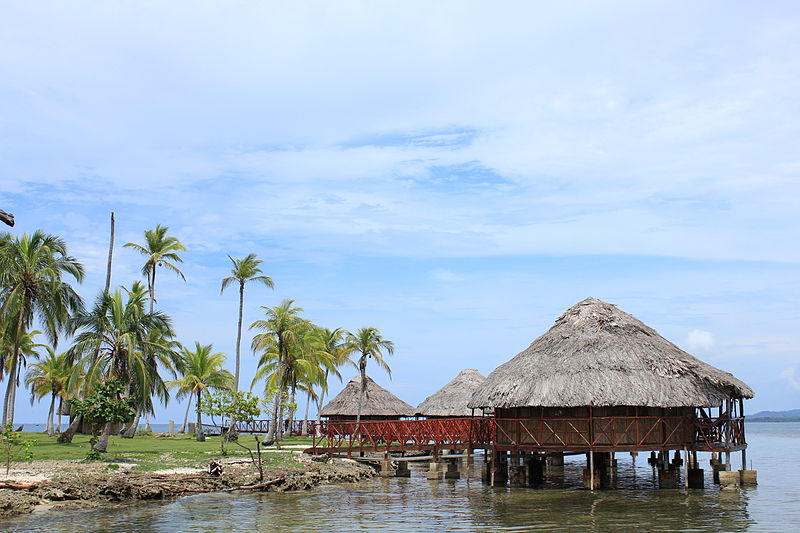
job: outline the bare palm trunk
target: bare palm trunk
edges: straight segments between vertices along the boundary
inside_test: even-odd
[[[193,394],[194,393],[190,393],[190,395],[188,399],[187,406],[185,413],[184,421],[180,431],[181,434],[186,433],[187,428],[188,424],[188,420],[189,412],[191,405]]]
[[[115,219],[114,212],[111,212],[110,225],[110,239],[108,256],[107,265],[106,280],[105,285],[105,291],[108,292],[110,288],[112,265],[113,250],[114,244],[115,223]]]
[[[5,397],[3,421],[3,424],[13,424],[14,418],[14,413],[18,368],[19,361],[18,352],[19,348],[15,347],[15,351],[12,357],[11,367],[7,375],[8,377],[8,382]]]
[[[112,425],[109,421],[104,425],[100,439],[98,441],[92,448],[95,452],[106,453]]]
[[[241,336],[243,317],[244,282],[242,281],[240,285],[239,297],[240,295],[237,332],[236,349],[235,374],[234,391],[238,391],[240,376],[240,350]]]
[[[358,434],[360,425],[363,401],[365,395],[366,389],[366,356],[365,354],[360,357],[359,363],[359,367],[361,379],[361,392],[359,396],[357,407],[357,416],[355,429],[355,433]]]
[[[131,421],[129,425],[122,430],[121,435],[124,438],[134,438],[135,434],[141,415],[141,408],[137,407],[136,413],[133,420]]]
[[[274,441],[277,440],[277,433],[279,421],[278,421],[280,401],[280,392],[276,392],[275,397],[274,403],[272,420],[272,424],[269,429],[267,441],[268,440]]]
[[[63,397],[59,397],[59,405],[57,415],[57,423],[56,432],[59,433],[61,432],[61,424],[62,418],[61,420],[63,405]]]
[[[196,441],[205,441],[205,436],[203,432],[201,414],[200,407],[199,409],[200,403],[200,397],[201,391],[197,392],[196,410],[197,414],[196,433]]]
[[[156,266],[154,263],[150,278],[150,294],[151,298],[150,307],[150,311],[151,315],[154,311],[155,293]]]
[[[306,406],[301,433],[302,436],[308,436],[308,419],[311,401],[311,390],[309,389],[307,396]]]
[[[81,423],[82,419],[82,415],[76,415],[75,417],[68,427],[58,438],[58,443],[71,443],[76,432]]]
[[[290,403],[289,411],[288,416],[288,428],[287,426],[288,437],[292,437],[293,423],[294,423],[295,409],[296,401],[295,403],[296,395],[296,385],[293,384],[291,388]]]
[[[55,399],[56,397],[55,393],[52,393],[46,428],[46,433],[52,437],[55,433],[54,425],[53,420],[54,422]]]
[[[145,415],[145,430],[151,432],[152,432],[152,428],[150,422],[149,412],[146,412]]]

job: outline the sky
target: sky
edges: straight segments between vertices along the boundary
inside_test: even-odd
[[[15,235],[40,229],[62,236],[88,270],[79,292],[90,303],[104,284],[109,212],[116,212],[116,244],[112,285],[128,286],[139,277],[143,259],[120,244],[143,241],[143,231],[161,224],[185,243],[184,281],[165,271],[158,276],[158,306],[174,318],[180,342],[211,344],[234,360],[238,294],[219,290],[233,258],[256,252],[276,288],[247,287],[245,326],[285,298],[295,299],[306,318],[329,328],[374,326],[395,343],[391,375],[371,367],[372,377],[415,406],[467,367],[487,374],[528,346],[566,309],[590,295],[618,305],[694,355],[745,380],[757,392],[745,411],[800,408],[800,221],[800,6],[795,2],[425,2],[4,2],[0,8],[0,208],[16,214]],[[18,394],[17,421],[43,422],[48,402],[31,404],[28,392]],[[243,343],[243,381],[248,387],[257,366],[246,330]],[[174,401],[158,410],[156,421],[182,420],[185,404]]]

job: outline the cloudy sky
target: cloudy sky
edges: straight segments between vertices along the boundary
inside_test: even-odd
[[[396,344],[392,378],[375,370],[374,378],[414,405],[469,366],[487,373],[523,349],[568,307],[589,295],[615,303],[691,353],[744,379],[757,391],[747,410],[800,408],[800,222],[800,43],[800,7],[794,2],[569,2],[556,6],[533,2],[44,2],[16,2],[0,6],[0,207],[17,215],[16,233],[43,229],[63,236],[89,271],[80,291],[90,302],[103,284],[109,211],[117,213],[117,242],[141,241],[143,231],[163,223],[186,244],[184,282],[166,273],[159,278],[160,306],[175,318],[181,342],[199,341],[234,354],[237,299],[235,291],[219,296],[220,280],[230,272],[228,257],[257,252],[276,289],[248,288],[245,323],[261,317],[260,307],[293,297],[311,320],[331,328],[375,325]],[[142,258],[117,247],[113,284],[129,285],[139,274]],[[47,405],[30,405],[27,393],[18,398],[18,421],[43,421]],[[158,422],[182,418],[183,407],[174,402],[158,413]],[[255,357],[245,350],[243,375],[248,384],[255,370]]]

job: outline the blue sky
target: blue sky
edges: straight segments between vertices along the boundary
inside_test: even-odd
[[[181,341],[209,343],[233,355],[237,294],[219,295],[219,282],[229,271],[228,255],[258,254],[276,287],[248,289],[245,323],[261,317],[259,307],[294,297],[308,318],[328,327],[378,326],[396,344],[392,380],[376,370],[373,377],[414,405],[469,366],[487,373],[542,334],[565,309],[589,295],[615,303],[691,353],[744,379],[757,391],[748,411],[800,407],[800,253],[799,249],[800,11],[795,2],[577,2],[556,6],[532,2],[230,2],[5,2],[0,9],[0,207],[17,215],[16,233],[40,228],[62,235],[89,271],[80,293],[90,302],[103,284],[108,212],[117,212],[117,243],[142,240],[142,232],[160,223],[185,242],[185,283],[166,273],[158,278],[161,307],[175,318]],[[129,285],[139,274],[141,257],[117,247],[113,284]],[[47,411],[21,395],[17,420],[42,421]],[[181,419],[183,407],[173,401],[157,419]],[[256,357],[245,351],[243,375],[250,382]]]

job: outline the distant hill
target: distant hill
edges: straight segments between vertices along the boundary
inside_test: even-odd
[[[800,409],[791,409],[793,410],[779,411],[761,411],[752,415],[748,415],[746,418],[752,422],[796,422],[800,421]]]

